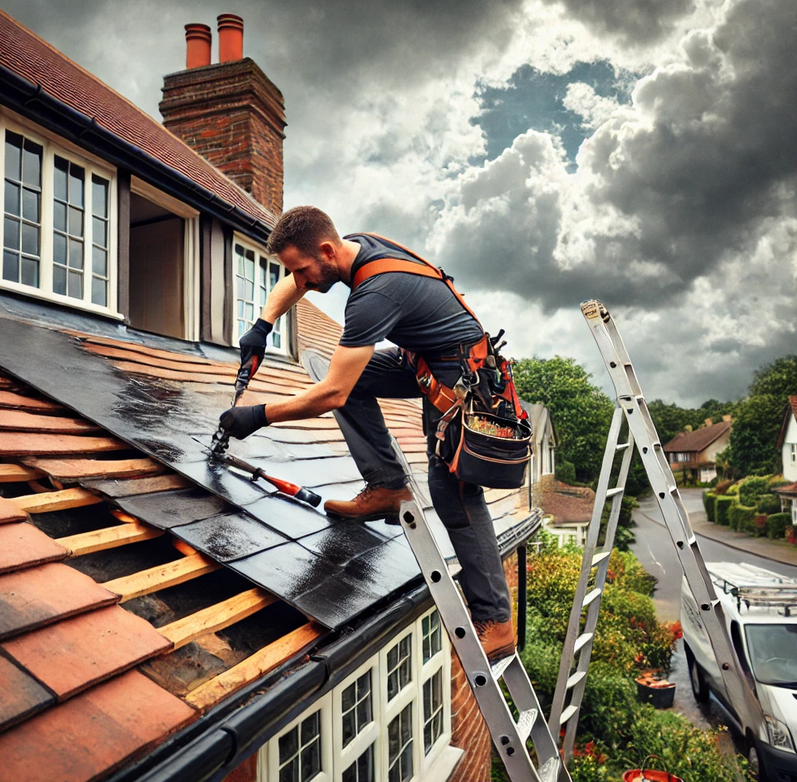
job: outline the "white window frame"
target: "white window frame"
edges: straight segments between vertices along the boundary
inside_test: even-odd
[[[451,746],[451,644],[440,620],[441,648],[425,665],[422,660],[423,621],[438,609],[431,608],[391,638],[389,643],[278,733],[258,753],[258,782],[277,782],[279,769],[279,739],[319,708],[321,712],[322,752],[322,772],[313,778],[313,782],[342,782],[343,773],[370,745],[374,744],[374,769],[376,782],[385,782],[388,777],[388,724],[412,702],[413,774],[410,782],[444,782],[464,751]],[[373,720],[343,749],[342,743],[342,692],[370,669],[371,675]],[[428,754],[424,753],[423,685],[439,671],[442,677],[443,729]],[[411,679],[389,703],[387,699],[388,652],[402,640],[411,637]]]
[[[279,755],[279,739],[317,711],[321,711],[320,720],[321,752],[321,772],[312,777],[312,782],[331,782],[332,778],[333,759],[332,724],[332,693],[327,693],[277,734],[258,752],[257,780],[278,780],[280,760]]]
[[[791,462],[793,463],[797,462],[797,444],[791,442],[790,447],[790,452]]]
[[[236,232],[233,236],[231,257],[230,261],[231,271],[233,306],[233,326],[232,341],[234,346],[238,346],[239,337],[237,279],[238,275],[236,257],[235,245],[239,244],[246,250],[252,251],[255,256],[255,286],[254,319],[252,323],[260,317],[262,307],[259,303],[259,269],[262,262],[266,263],[266,281],[270,281],[270,265],[274,262],[280,269],[279,282],[286,277],[286,269],[275,255],[268,255],[264,247]],[[281,346],[276,348],[273,344],[273,337],[268,337],[267,354],[290,356],[289,338],[290,334],[289,322],[290,312],[281,316],[277,332],[280,336]],[[267,297],[271,291],[270,282]]]
[[[37,126],[4,109],[0,109],[0,173],[5,177],[5,143],[7,131],[18,134],[42,147],[41,175],[40,244],[39,288],[3,279],[0,271],[0,288],[33,297],[66,305],[70,307],[122,319],[122,315],[118,312],[118,223],[117,172],[114,167]],[[53,264],[53,245],[54,159],[56,155],[84,168],[83,284],[83,297],[79,299],[52,292]],[[92,191],[91,184],[93,174],[108,180],[108,275],[107,306],[101,306],[91,302],[92,259]],[[3,222],[0,219],[0,247],[4,247]],[[4,194],[2,204],[5,212]]]

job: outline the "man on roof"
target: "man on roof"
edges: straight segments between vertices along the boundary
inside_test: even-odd
[[[220,424],[231,436],[242,439],[270,423],[312,418],[333,410],[366,486],[352,501],[327,500],[324,507],[330,517],[360,520],[379,519],[397,515],[401,502],[412,498],[404,468],[394,450],[377,398],[416,398],[422,395],[416,375],[417,356],[423,357],[436,380],[452,389],[462,373],[461,356],[485,336],[479,323],[442,279],[394,271],[376,274],[355,285],[355,275],[368,263],[385,258],[422,263],[416,256],[390,241],[370,234],[352,234],[341,238],[328,215],[314,207],[300,206],[283,213],[270,238],[267,251],[277,256],[290,274],[274,287],[255,326],[240,338],[242,366],[255,354],[260,365],[273,324],[309,291],[327,292],[337,281],[353,288],[346,305],[344,331],[324,379],[295,397],[262,405],[232,407],[221,415]],[[492,522],[481,486],[459,481],[435,452],[437,422],[443,414],[424,397],[423,411],[429,461],[429,483],[432,502],[447,530],[462,568],[460,582],[483,647],[492,661],[514,652],[511,603]],[[376,344],[387,339],[398,347],[376,350]]]

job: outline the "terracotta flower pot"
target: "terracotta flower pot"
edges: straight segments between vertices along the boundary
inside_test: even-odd
[[[624,782],[684,782],[681,778],[664,771],[646,769],[644,770],[636,769],[625,772],[622,778]]]

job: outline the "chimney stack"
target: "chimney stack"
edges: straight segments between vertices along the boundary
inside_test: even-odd
[[[283,146],[285,122],[283,95],[252,59],[243,57],[243,20],[234,14],[220,14],[218,18],[219,52],[220,63],[210,64],[210,27],[199,24],[186,25],[187,55],[186,70],[165,76],[160,107],[164,126],[180,138],[276,215],[282,211],[283,187]]]
[[[713,424],[713,422],[712,418],[706,418],[704,422],[706,427],[712,426]]]
[[[211,28],[207,25],[199,23],[185,24],[186,48],[186,69],[206,66],[210,65],[211,59]]]
[[[223,63],[243,60],[243,19],[239,16],[232,14],[222,14],[217,17],[219,49],[219,62]]]

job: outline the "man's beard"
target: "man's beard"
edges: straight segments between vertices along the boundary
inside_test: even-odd
[[[327,293],[335,283],[337,283],[340,279],[339,273],[336,265],[331,262],[322,255],[316,258],[321,269],[320,279],[318,284],[312,288],[320,293]]]

